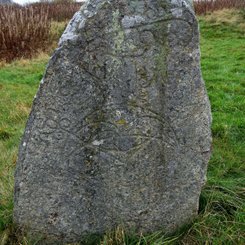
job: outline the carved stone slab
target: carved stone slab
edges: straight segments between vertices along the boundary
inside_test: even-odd
[[[141,232],[150,232],[162,229],[172,231],[189,221],[197,214],[200,191],[204,183],[211,142],[210,129],[211,117],[209,103],[200,70],[199,39],[198,23],[188,0],[90,0],[74,16],[60,40],[59,46],[50,60],[36,97],[20,148],[16,172],[14,220],[17,225],[31,234],[44,237],[48,241],[65,242],[75,242],[90,234],[101,233],[114,228],[118,225]]]

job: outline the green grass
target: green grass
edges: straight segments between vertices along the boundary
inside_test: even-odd
[[[207,184],[202,193],[201,202],[201,207],[202,211],[199,216],[197,221],[189,232],[195,237],[193,239],[201,242],[207,241],[211,244],[245,244],[245,41],[245,29],[238,27],[237,23],[226,25],[219,23],[206,21],[203,17],[200,21],[201,35],[202,69],[212,107],[213,125],[212,123],[213,143],[213,152],[208,169]]]
[[[0,69],[0,232],[9,227],[12,221],[13,195],[13,176],[17,155],[18,147],[31,106],[33,97],[38,87],[48,57],[31,61],[24,61],[24,60],[7,65]],[[0,239],[0,245],[1,243],[1,237]]]
[[[208,170],[208,181],[202,192],[200,200],[200,212],[195,222],[170,238],[161,233],[156,233],[149,236],[137,238],[124,234],[123,229],[118,229],[113,233],[109,233],[103,237],[101,243],[106,245],[115,244],[200,244],[229,244],[240,245],[245,244],[245,40],[245,29],[236,23],[229,23],[223,24],[215,21],[209,22],[203,16],[200,20],[201,36],[202,69],[212,107],[213,121],[212,129],[213,135],[213,151]],[[12,234],[13,182],[13,176],[17,155],[18,146],[31,105],[48,58],[46,56],[32,61],[21,61],[0,67],[0,245],[4,244]]]

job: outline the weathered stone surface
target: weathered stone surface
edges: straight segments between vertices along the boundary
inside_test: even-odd
[[[16,223],[30,233],[44,236],[48,240],[66,242],[77,241],[86,234],[101,233],[122,223],[127,229],[132,227],[137,231],[149,232],[161,229],[172,231],[192,219],[197,214],[199,194],[204,183],[211,142],[210,129],[211,118],[209,103],[201,76],[199,58],[199,39],[198,26],[192,7],[187,0],[90,0],[75,15],[61,38],[59,45],[49,63],[35,100],[20,148],[16,174],[14,219]]]

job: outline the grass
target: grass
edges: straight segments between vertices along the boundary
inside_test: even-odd
[[[31,107],[33,97],[38,87],[39,82],[42,76],[43,71],[48,58],[48,55],[42,55],[38,59],[30,61],[26,60],[22,60],[0,68],[0,235],[3,230],[8,233],[7,229],[12,222],[12,212],[13,204],[12,200],[13,192],[13,176],[17,155],[18,147],[25,123]],[[1,245],[1,238],[0,243]]]
[[[172,236],[166,236],[161,232],[145,236],[136,237],[125,234],[123,228],[119,227],[114,231],[106,234],[96,242],[91,244],[109,245],[138,244],[152,244],[156,245],[165,244],[228,244],[241,245],[245,244],[245,131],[245,66],[245,39],[244,16],[241,12],[230,10],[219,12],[200,18],[202,62],[203,74],[212,106],[213,122],[212,128],[213,136],[213,153],[209,164],[207,184],[203,190],[200,200],[200,211],[196,220],[191,224]],[[22,60],[9,64],[2,64],[0,71],[0,244],[30,244],[24,237],[19,243],[13,237],[14,233],[12,224],[13,192],[13,176],[17,155],[18,146],[31,105],[32,99],[36,92],[49,56],[44,54],[33,60]],[[229,15],[234,17],[231,22]]]
[[[213,153],[209,165],[207,183],[202,193],[201,200],[201,211],[199,217],[183,240],[190,241],[186,244],[201,244],[206,241],[210,244],[245,244],[245,135],[245,71],[244,67],[245,59],[245,45],[244,41],[245,35],[244,21],[242,13],[232,10],[225,10],[217,12],[213,15],[200,18],[201,35],[202,69],[212,107],[213,123],[212,127],[213,139]],[[229,17],[234,17],[234,21],[226,21]],[[237,14],[237,19],[233,16]]]
[[[234,8],[239,9],[245,8],[245,1],[243,0],[195,0],[193,1],[195,10],[198,15],[206,14],[209,12],[211,12],[224,9],[230,9]]]
[[[6,60],[4,61],[10,62],[18,58],[30,58],[41,51],[49,51],[53,41],[58,39],[53,33],[54,29],[53,23],[51,27],[51,22],[56,23],[56,33],[59,31],[64,22],[68,22],[77,10],[81,7],[81,3],[77,3],[70,1],[64,1],[62,2],[49,2],[35,3],[24,6],[16,5],[0,5],[0,61]]]
[[[37,53],[38,50],[45,50],[44,47],[47,47],[50,41],[50,29],[51,21],[48,17],[48,12],[44,10],[46,8],[40,7],[37,12],[32,6],[28,7],[22,7],[15,5],[8,6],[2,5],[4,6],[0,6],[0,60],[5,60],[9,62],[17,58],[24,57],[31,57],[32,53]]]

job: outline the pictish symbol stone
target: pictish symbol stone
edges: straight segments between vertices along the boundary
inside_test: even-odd
[[[33,237],[38,236],[49,242],[60,243],[81,241],[87,235],[104,233],[121,225],[127,230],[132,229],[138,232],[151,232],[161,230],[172,232],[193,219],[197,213],[200,192],[205,180],[207,164],[210,156],[211,138],[210,128],[211,120],[210,107],[200,69],[199,38],[198,24],[190,0],[88,0],[72,19],[61,38],[57,49],[49,62],[34,103],[20,148],[15,177],[14,222]]]

